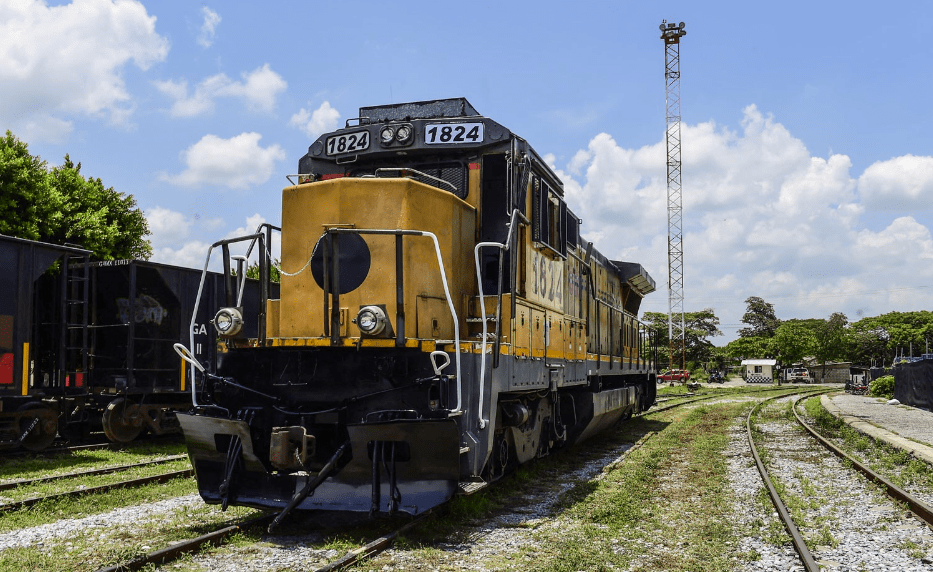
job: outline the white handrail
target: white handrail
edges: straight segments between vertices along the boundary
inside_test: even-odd
[[[446,271],[437,236],[429,231],[415,231],[400,231],[413,236],[427,236],[432,239],[434,246],[445,295],[452,318],[455,330],[455,349],[457,392],[457,406],[451,413],[459,413],[462,409],[462,390],[459,321],[451,296],[446,276]],[[232,242],[239,239],[232,239],[214,244],[210,247],[207,255],[201,278],[189,328],[189,336],[191,348],[195,348],[194,337],[194,328],[203,290],[204,283],[213,250],[224,242]],[[353,234],[396,234],[401,230],[366,229],[352,229]],[[195,384],[192,382],[191,390],[193,407],[198,407]],[[191,379],[195,379],[195,363],[188,360],[191,367]]]
[[[479,381],[480,389],[478,408],[479,412],[478,423],[479,429],[485,429],[488,420],[484,419],[482,415],[483,409],[485,374],[486,370],[485,365],[485,361],[487,342],[487,324],[483,286],[479,258],[480,249],[484,247],[495,247],[501,250],[500,256],[510,249],[511,241],[518,211],[518,209],[513,209],[509,226],[508,234],[504,243],[490,242],[482,242],[477,244],[474,249],[474,257],[479,294],[482,322],[482,343],[480,377]]]

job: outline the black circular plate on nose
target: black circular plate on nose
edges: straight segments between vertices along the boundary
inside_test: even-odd
[[[367,244],[363,238],[356,234],[325,234],[320,238],[315,246],[311,260],[311,270],[314,281],[324,290],[324,252],[330,241],[334,241],[334,248],[338,253],[337,268],[339,275],[339,287],[335,291],[341,295],[357,289],[364,281],[368,275],[371,265],[371,254]],[[334,265],[333,254],[329,254],[331,266],[330,274],[333,281]]]

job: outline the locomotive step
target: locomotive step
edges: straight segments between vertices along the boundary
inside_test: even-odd
[[[458,495],[470,495],[479,491],[486,487],[488,483],[481,481],[462,481],[458,483]]]

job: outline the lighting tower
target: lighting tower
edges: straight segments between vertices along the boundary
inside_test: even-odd
[[[684,21],[676,24],[663,20],[660,29],[665,48],[666,115],[668,234],[669,290],[669,312],[670,368],[674,367],[674,356],[679,353],[681,370],[684,368],[685,356],[684,285],[683,272],[683,249],[682,240],[683,228],[682,205],[681,164],[681,148],[680,63],[679,49],[681,37],[686,34]]]

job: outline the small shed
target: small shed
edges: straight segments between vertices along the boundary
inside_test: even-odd
[[[740,364],[745,367],[745,378],[747,383],[773,383],[774,371],[776,363],[776,359],[745,359]]]

